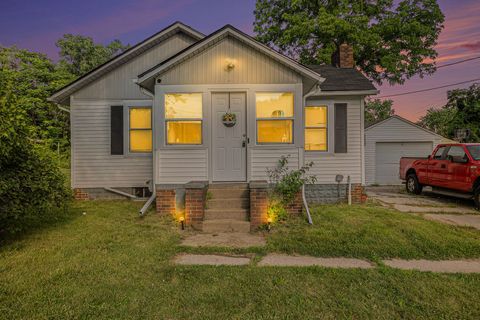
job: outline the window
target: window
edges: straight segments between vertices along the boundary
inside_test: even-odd
[[[131,107],[129,110],[129,142],[130,146],[129,148],[130,152],[135,152],[139,153],[152,151],[152,129],[151,112],[151,108]]]
[[[467,148],[469,151],[471,155],[474,160],[480,160],[480,145],[471,145],[467,146]]]
[[[257,143],[262,144],[275,143],[293,143],[293,128],[294,106],[293,93],[256,93]]]
[[[327,151],[328,145],[327,138],[328,106],[305,106],[305,150],[310,151]]]
[[[445,150],[446,147],[439,147],[436,152],[434,156],[434,159],[437,160],[442,160],[443,154]]]
[[[468,159],[468,158],[465,151],[464,151],[463,147],[457,146],[451,146],[447,154],[447,158],[450,160],[457,159]]]
[[[175,94],[165,94],[165,115],[166,137],[166,144],[180,144],[198,145],[202,144],[202,93],[179,93]]]

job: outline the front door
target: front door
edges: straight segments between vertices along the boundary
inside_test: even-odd
[[[246,181],[246,93],[212,93],[212,145],[213,181]],[[223,118],[226,113],[231,113],[236,115],[236,120],[234,124],[230,123],[224,123]]]

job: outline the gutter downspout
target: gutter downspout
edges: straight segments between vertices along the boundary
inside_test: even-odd
[[[155,185],[156,184],[152,183],[152,194],[141,209],[140,208],[139,214],[142,218],[148,209],[152,204],[156,198]],[[138,79],[134,79],[136,80],[134,81],[138,86],[141,92],[142,93],[150,97],[154,100],[155,96],[152,92],[143,87],[138,84]],[[152,182],[156,181],[155,180],[155,176],[153,174],[152,178]],[[152,104],[152,110],[154,106]],[[155,171],[154,169],[153,172]]]
[[[302,197],[303,203],[306,209],[307,216],[308,222],[311,226],[313,223],[308,205],[305,194],[305,186],[303,183],[302,188]],[[302,111],[306,105],[306,101],[308,97],[318,94],[321,90],[320,89],[320,83],[315,84],[315,88],[303,96],[303,102]]]

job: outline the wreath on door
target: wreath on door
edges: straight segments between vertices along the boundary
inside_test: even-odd
[[[228,127],[233,127],[236,123],[236,114],[233,113],[229,111],[227,111],[222,117],[222,121],[225,126]]]
[[[230,93],[227,95],[229,95],[228,102],[229,100],[228,110],[223,114],[222,119],[223,124],[227,127],[233,127],[236,123],[237,117],[236,119],[236,114],[231,112],[230,99]]]

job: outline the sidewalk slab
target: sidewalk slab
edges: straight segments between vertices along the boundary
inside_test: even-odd
[[[384,260],[383,263],[388,266],[395,268],[406,270],[411,270],[426,271],[444,273],[480,273],[480,259],[468,260],[446,260],[440,261],[422,260],[411,260],[394,259],[390,260]]]
[[[244,257],[238,257],[215,255],[211,255],[189,254],[184,254],[174,257],[174,263],[180,265],[215,265],[213,266],[226,265],[233,266],[248,265],[250,262],[250,258]]]
[[[257,264],[260,266],[284,266],[288,267],[295,266],[318,266],[334,268],[360,268],[365,269],[374,268],[374,265],[367,261],[358,259],[348,258],[323,258],[308,256],[293,256],[281,254],[268,254]]]
[[[426,214],[423,216],[427,219],[441,222],[454,225],[472,227],[480,230],[480,215],[471,215],[437,214]]]
[[[393,204],[394,210],[395,209],[402,212],[419,213],[456,213],[460,214],[469,213],[473,213],[476,211],[475,210],[458,206],[456,207],[437,207],[417,206],[405,205],[399,204],[395,204],[394,206]]]
[[[199,247],[232,247],[237,248],[260,247],[265,246],[266,242],[262,234],[238,233],[198,233],[190,236],[184,239],[180,244],[184,246]]]

